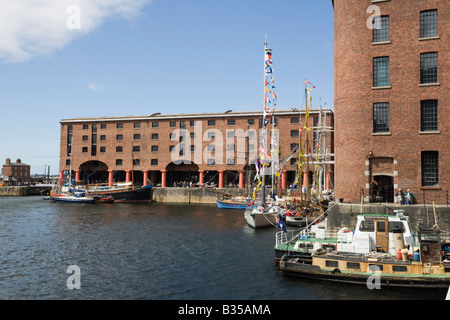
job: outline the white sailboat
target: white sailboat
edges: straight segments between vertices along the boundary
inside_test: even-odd
[[[279,169],[279,149],[278,130],[275,129],[275,118],[273,113],[276,103],[276,96],[273,90],[275,88],[274,83],[272,64],[272,50],[267,47],[267,41],[265,44],[264,91],[264,107],[262,121],[262,128],[260,129],[259,146],[259,154],[256,165],[257,169],[257,175],[255,179],[258,182],[255,188],[253,197],[255,204],[253,208],[248,208],[244,213],[247,224],[254,229],[263,227],[276,226],[277,222],[277,214],[284,211],[278,203],[275,193],[275,177]],[[266,194],[265,177],[268,172],[272,175],[271,184],[271,194],[268,202]],[[266,118],[268,114],[272,121],[270,152],[268,152],[267,143],[267,134],[266,125],[271,121]],[[256,205],[256,193],[260,191],[260,205]]]

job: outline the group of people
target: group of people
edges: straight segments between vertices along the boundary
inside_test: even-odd
[[[186,188],[187,186],[187,188],[191,187],[191,188],[195,186],[195,183],[191,182],[193,181],[188,181],[190,182],[183,180],[185,181],[175,181],[173,184],[174,187],[181,187]]]
[[[413,202],[413,194],[410,189],[406,189],[408,190],[404,193],[403,193],[401,188],[399,188],[397,194],[396,193],[397,201],[400,204],[411,205]]]

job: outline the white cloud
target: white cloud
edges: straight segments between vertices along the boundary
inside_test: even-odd
[[[140,11],[144,5],[148,4],[153,0],[1,0],[0,5],[0,61],[11,62],[19,62],[28,60],[36,56],[47,55],[63,48],[77,38],[94,30],[107,18],[115,15],[119,15],[127,19],[134,19],[140,15]],[[72,5],[79,9],[79,15],[74,11]]]
[[[102,90],[103,88],[103,86],[95,83],[88,83],[87,85],[89,89],[93,91],[94,92],[98,92]]]

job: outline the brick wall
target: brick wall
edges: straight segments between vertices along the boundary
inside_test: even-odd
[[[418,203],[427,202],[435,201],[442,203],[446,202],[447,192],[450,187],[450,109],[449,70],[450,56],[449,51],[450,7],[446,1],[428,0],[403,0],[381,1],[359,0],[334,0],[335,18],[335,196],[350,202],[359,202],[361,191],[368,195],[368,187],[373,178],[373,173],[370,169],[381,159],[389,158],[393,159],[391,164],[384,169],[392,176],[395,189],[411,189]],[[366,13],[370,5],[377,5],[381,11],[381,15],[389,15],[389,43],[373,44],[372,31],[365,24],[373,13]],[[422,187],[421,156],[422,151],[439,151],[439,187]],[[420,84],[420,54],[426,52],[438,52],[438,85],[424,86]],[[425,133],[420,131],[421,115],[420,111],[421,100],[438,99],[439,131]],[[438,9],[438,38],[428,39],[420,39],[420,11]],[[389,56],[389,88],[373,89],[373,57]],[[373,103],[389,102],[389,133],[373,134]]]
[[[130,170],[132,166],[132,157],[140,160],[140,165],[134,170],[150,170],[149,176],[158,180],[158,176],[162,170],[178,171],[182,170],[169,165],[174,161],[168,147],[180,144],[177,136],[176,141],[170,140],[170,134],[179,130],[182,123],[186,126],[188,132],[202,138],[199,142],[191,141],[186,141],[187,148],[195,144],[195,153],[189,159],[193,161],[199,170],[206,170],[243,171],[249,155],[246,148],[247,143],[244,134],[249,130],[254,130],[256,139],[258,135],[261,112],[243,112],[242,113],[186,115],[132,117],[100,118],[70,119],[61,121],[60,154],[60,170],[70,170],[69,160],[72,158],[72,170],[76,170],[82,167],[91,170],[96,170],[93,161],[98,161],[100,165],[105,164],[100,170]],[[299,118],[300,113],[292,111],[278,111],[276,115],[280,138],[280,160],[291,153],[291,144],[298,143],[298,137],[291,137],[291,131],[298,131],[299,123],[291,123],[291,118]],[[211,156],[215,156],[221,144],[223,157],[213,165],[208,165],[207,161],[208,145],[215,144],[216,150]],[[67,154],[69,127],[72,127],[71,132],[73,139],[73,157]],[[334,141],[331,133],[326,133],[326,143],[329,153],[333,153]],[[333,113],[329,110],[325,110],[327,114],[327,126],[333,127],[334,122]],[[93,125],[96,125],[96,155],[92,155],[93,135]],[[313,118],[318,116],[318,110],[310,111],[309,127],[313,128]],[[296,165],[288,162],[284,168],[288,171],[296,171]],[[258,150],[258,140],[249,138],[248,144],[253,144],[254,150]],[[227,145],[235,143],[235,151],[227,149]],[[235,160],[235,164],[226,164],[227,157]],[[313,138],[311,129],[309,136],[311,151]],[[304,111],[301,117],[301,125],[305,126]],[[140,151],[132,152],[133,146],[140,146]],[[235,132],[235,138],[228,137],[228,132]],[[209,138],[208,132],[215,133],[215,138]],[[117,146],[123,147],[122,153],[115,150]],[[248,125],[248,119],[253,119],[255,123]],[[140,134],[140,139],[134,139],[134,134]],[[116,164],[117,159],[123,160],[121,165]],[[117,135],[122,135],[123,140],[117,140]],[[157,164],[152,164],[152,159],[157,159]],[[101,152],[100,147],[105,147],[105,152]],[[195,121],[195,126],[191,126],[191,121]],[[152,150],[152,146],[157,147],[157,151]],[[208,122],[215,120],[214,125]],[[243,143],[243,148],[238,147]],[[158,135],[155,140],[154,134]],[[117,128],[118,123],[121,127]],[[267,128],[271,127],[270,123]]]

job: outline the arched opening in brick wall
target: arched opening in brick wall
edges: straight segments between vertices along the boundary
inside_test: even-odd
[[[199,171],[198,173],[199,168],[196,164],[189,162],[185,161],[181,161],[176,163],[172,162],[166,166],[167,174],[166,182],[168,187],[186,187],[192,184],[195,184],[199,182]]]
[[[375,157],[369,159],[369,169],[368,173],[369,177],[369,186],[370,202],[394,202],[394,191],[396,171],[395,170],[395,163],[394,158],[390,157]]]
[[[108,167],[105,163],[101,161],[93,160],[94,161],[89,161],[82,163],[79,167],[79,178],[83,183],[88,184],[93,184],[106,183],[108,180]]]

